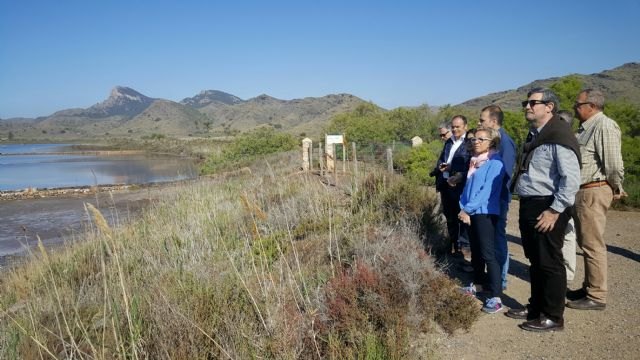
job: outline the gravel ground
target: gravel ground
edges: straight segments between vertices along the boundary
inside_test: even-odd
[[[458,333],[440,340],[439,352],[444,359],[639,359],[640,335],[640,309],[638,302],[640,295],[640,212],[609,211],[605,235],[608,246],[608,267],[609,293],[606,311],[582,311],[565,308],[565,331],[550,333],[535,333],[522,330],[516,326],[523,321],[504,317],[504,312],[492,315],[482,314],[476,324],[467,333]],[[513,201],[509,214],[508,230],[511,261],[508,288],[502,301],[509,307],[521,307],[529,298],[528,262],[523,253],[517,221],[519,202]],[[580,288],[584,274],[583,257],[578,247],[576,279],[568,284],[570,289]],[[463,281],[471,280],[468,274],[455,273]]]

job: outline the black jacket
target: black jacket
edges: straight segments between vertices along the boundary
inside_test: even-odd
[[[464,141],[455,152],[450,165],[451,165],[450,176],[458,173],[462,173],[462,181],[454,187],[457,189],[463,189],[466,182],[466,177],[469,167],[470,160],[472,156],[471,152],[469,150],[469,141],[465,136]],[[451,149],[453,145],[453,138],[449,138],[445,143],[439,158],[433,171],[431,172],[432,176],[436,176],[436,190],[440,191],[446,188],[450,188],[443,176],[443,174],[439,169],[440,164],[445,163],[448,158]]]

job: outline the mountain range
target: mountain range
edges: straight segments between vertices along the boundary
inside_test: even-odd
[[[48,116],[33,119],[25,118],[13,118],[0,121],[0,134],[12,132],[12,136],[22,138],[41,138],[72,139],[113,135],[141,137],[156,134],[171,136],[203,136],[228,135],[260,126],[267,125],[296,134],[304,133],[318,134],[330,118],[336,114],[352,110],[364,100],[348,94],[333,94],[322,97],[282,100],[265,95],[245,100],[231,94],[216,90],[206,90],[178,102],[146,96],[129,87],[115,86],[107,99],[86,109],[79,108],[62,110]]]
[[[618,101],[623,100],[635,104],[640,104],[640,63],[633,62],[622,65],[613,69],[587,75],[577,74],[571,74],[578,78],[583,84],[585,88],[592,88],[601,90],[605,95],[607,101],[611,100]],[[512,110],[521,110],[521,101],[526,98],[528,91],[537,87],[548,87],[561,78],[553,77],[547,79],[537,80],[516,89],[494,93],[479,97],[463,102],[461,106],[477,109],[493,103],[500,105],[503,109]]]
[[[107,99],[86,109],[81,108],[61,110],[49,116],[34,118],[13,118],[0,121],[0,138],[9,133],[14,137],[23,139],[52,138],[57,140],[101,137],[110,135],[140,137],[156,134],[179,137],[229,135],[260,126],[268,125],[295,134],[319,135],[332,116],[352,110],[365,101],[351,94],[332,94],[321,97],[311,97],[289,100],[281,100],[265,94],[246,100],[225,92],[216,90],[206,90],[178,102],[146,96],[128,87],[116,86]],[[640,105],[640,63],[629,63],[619,67],[590,75],[574,74],[588,87],[600,89],[606,94],[608,100],[625,100]],[[476,110],[493,102],[508,110],[517,110],[529,90],[535,87],[547,87],[560,78],[550,78],[535,81],[515,89],[494,93],[465,101],[459,106]]]

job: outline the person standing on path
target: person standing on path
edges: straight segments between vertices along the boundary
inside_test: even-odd
[[[562,251],[567,277],[567,281],[573,281],[576,270],[576,233],[574,220],[572,215],[565,230],[564,240],[563,244]],[[574,116],[570,111],[564,110],[558,111],[558,116],[572,127]],[[572,211],[573,215],[575,216],[575,211]]]
[[[463,190],[466,180],[466,176],[471,155],[468,149],[466,142],[467,119],[462,115],[455,115],[451,121],[451,130],[452,136],[446,141],[437,163],[438,172],[436,175],[436,190],[441,194],[441,206],[447,222],[447,228],[454,255],[462,256],[459,247],[459,237],[462,236],[466,238],[466,225],[461,223],[457,217],[460,210],[459,205],[460,196]]]
[[[530,277],[531,293],[528,306],[521,310],[512,309],[507,312],[508,317],[528,320],[519,325],[523,330],[540,332],[560,330],[564,328],[564,316],[566,285],[566,270],[563,263],[562,249],[564,238],[564,232],[571,214],[567,211],[573,204],[580,181],[580,152],[579,147],[569,125],[557,116],[559,101],[556,95],[548,89],[536,88],[528,92],[528,99],[522,103],[527,121],[530,123],[530,132],[524,145],[522,157],[512,184],[520,198],[519,224],[524,252],[530,263]]]
[[[582,159],[581,182],[580,189],[576,195],[577,241],[584,254],[585,277],[582,288],[575,291],[568,292],[567,296],[571,301],[567,303],[568,307],[581,310],[604,310],[607,302],[607,251],[604,235],[607,213],[612,201],[627,196],[622,187],[624,170],[621,152],[621,133],[618,124],[604,114],[604,96],[599,90],[587,89],[579,93],[574,106],[575,115],[580,121],[578,137]]]
[[[506,232],[508,210],[511,198],[510,186],[517,152],[515,143],[502,126],[504,118],[503,110],[497,105],[490,105],[482,108],[478,123],[480,127],[493,129],[498,131],[500,135],[500,144],[498,148],[498,152],[503,162],[506,173],[502,189],[500,207],[500,212],[497,225],[495,229],[496,243],[496,258],[501,267],[501,283],[502,289],[506,289],[509,264],[509,257]]]
[[[474,155],[471,159],[467,177],[467,181],[460,199],[460,211],[458,215],[459,220],[469,226],[469,231],[474,278],[474,282],[468,287],[461,289],[466,293],[474,296],[481,289],[488,293],[486,301],[482,311],[493,314],[503,309],[501,298],[502,291],[501,272],[501,265],[496,257],[497,250],[495,233],[501,207],[501,197],[504,184],[505,171],[503,162],[497,150],[500,143],[500,134],[497,130],[489,128],[477,130],[473,139],[474,147]]]

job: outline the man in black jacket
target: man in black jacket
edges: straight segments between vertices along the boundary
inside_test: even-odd
[[[471,155],[468,149],[466,136],[467,126],[467,119],[462,115],[455,115],[451,121],[451,137],[445,142],[444,147],[437,162],[435,171],[436,181],[436,190],[440,192],[441,198],[442,210],[447,222],[447,227],[452,249],[455,254],[460,254],[460,250],[458,240],[460,236],[466,237],[466,226],[459,221],[457,217],[460,210],[459,205],[460,196],[464,188]]]

